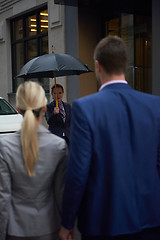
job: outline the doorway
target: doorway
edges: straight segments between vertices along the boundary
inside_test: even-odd
[[[152,32],[151,25],[152,27],[151,21],[151,17],[141,15],[131,14],[127,14],[123,13],[116,17],[107,20],[105,25],[106,29],[106,35],[115,35],[121,37],[124,41],[127,47],[128,55],[128,68],[126,73],[126,77],[128,82],[134,89],[148,93],[152,93],[152,49],[151,38]]]
[[[135,45],[134,43],[135,53],[135,71],[134,88],[147,93],[152,93],[152,50],[151,35],[152,31],[151,26],[151,19],[150,17],[142,16],[137,16],[136,14],[135,18],[134,39]]]

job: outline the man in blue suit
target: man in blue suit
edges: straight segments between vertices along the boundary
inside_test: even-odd
[[[160,147],[160,98],[134,90],[128,85],[125,79],[125,74],[127,66],[127,57],[126,48],[121,38],[109,36],[100,41],[95,50],[94,56],[96,75],[101,84],[100,92],[74,101],[72,108],[71,133],[69,161],[65,188],[64,193],[62,220],[62,227],[60,233],[61,240],[71,239],[73,235],[73,229],[75,222],[77,216],[78,218],[78,227],[81,233],[83,240],[132,240],[160,240],[160,173],[159,169],[160,165],[159,151]]]

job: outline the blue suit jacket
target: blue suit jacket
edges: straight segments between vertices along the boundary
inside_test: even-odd
[[[136,91],[126,84],[119,83],[107,86],[97,93],[80,99],[75,101],[72,106],[71,132],[69,162],[67,173],[66,184],[64,193],[63,208],[62,225],[70,230],[73,226],[77,215],[78,215],[78,226],[81,233],[91,236],[102,235],[111,235],[109,236],[138,232],[143,229],[156,226],[160,226],[160,177],[159,168],[160,162],[158,156],[160,137],[160,98],[155,96]]]
[[[68,139],[69,139],[70,132],[70,128],[71,112],[71,108],[70,104],[62,102],[65,110],[66,115],[66,119],[64,124],[62,117],[60,113],[56,115],[55,116],[53,112],[54,110],[55,105],[56,107],[56,102],[54,101],[50,102],[52,103],[47,104],[47,106],[46,119],[49,126],[49,128],[48,128],[51,132],[60,137],[63,137],[63,132]]]

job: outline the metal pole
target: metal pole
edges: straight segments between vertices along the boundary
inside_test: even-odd
[[[55,92],[56,96],[55,94],[56,98],[56,107],[58,107],[58,104],[57,93],[56,80],[56,71],[54,71],[54,75],[55,85]]]

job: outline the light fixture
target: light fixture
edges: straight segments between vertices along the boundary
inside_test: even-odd
[[[30,21],[36,22],[38,20],[34,19],[30,19]]]
[[[48,13],[45,13],[41,12],[40,15],[44,16],[48,16]]]
[[[31,32],[36,32],[38,30],[34,29],[30,29]]]
[[[42,19],[39,21],[48,23],[48,20],[44,20]]]
[[[41,28],[47,28],[49,27],[45,25],[41,25]]]
[[[37,27],[37,25],[35,24],[31,24],[31,27]]]

